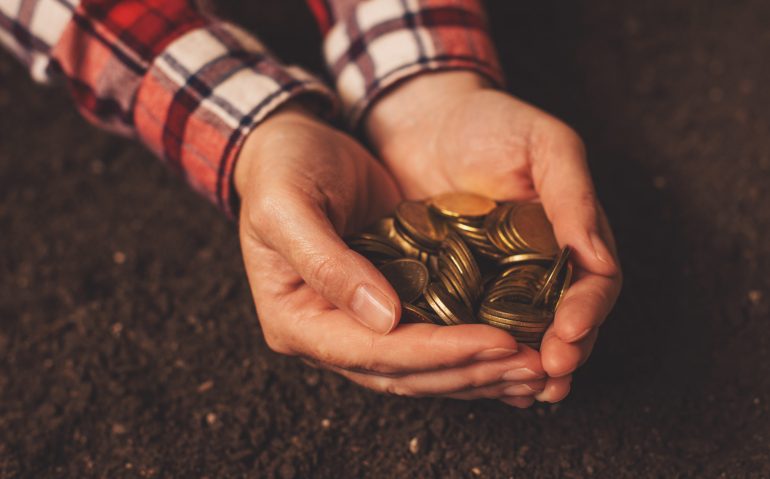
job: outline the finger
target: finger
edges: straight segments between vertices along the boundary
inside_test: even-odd
[[[516,397],[512,398],[505,398],[499,399],[504,403],[517,408],[524,409],[531,407],[534,404],[535,400],[533,397]]]
[[[598,336],[598,329],[592,329],[589,334],[579,341],[570,343],[562,341],[553,331],[549,330],[544,337],[541,347],[541,354],[543,366],[548,375],[552,377],[561,377],[572,373],[587,360],[592,351]]]
[[[538,401],[543,402],[555,403],[561,401],[569,394],[571,386],[572,376],[570,375],[557,378],[549,378],[546,383],[544,390],[533,397]]]
[[[459,367],[402,375],[385,375],[357,370],[345,370],[332,366],[330,368],[347,377],[375,390],[403,396],[433,396],[461,392],[504,382],[517,387],[512,389],[509,395],[539,392],[545,384],[545,373],[542,368],[539,353],[529,348],[524,347],[522,351],[507,358],[493,361],[482,361]]]
[[[381,335],[365,327],[343,311],[334,308],[309,287],[305,286],[293,293],[283,301],[263,302],[264,306],[259,312],[264,334],[273,349],[281,353],[305,356],[343,369],[368,371],[388,375],[404,374],[466,365],[476,361],[488,361],[508,357],[517,352],[518,346],[514,338],[504,331],[486,325],[474,324],[451,326],[440,326],[428,324],[403,324],[387,335]],[[542,371],[537,361],[532,360],[527,363]],[[257,285],[254,295],[258,299],[261,294]],[[312,313],[302,314],[306,311],[316,311]]]
[[[544,390],[547,380],[543,378],[526,381],[504,381],[478,386],[465,387],[456,389],[434,388],[416,385],[411,381],[402,377],[392,377],[346,370],[327,365],[327,368],[366,388],[382,393],[410,397],[435,397],[439,396],[467,400],[471,399],[508,397],[519,396],[532,396]]]
[[[576,275],[576,280],[565,293],[556,312],[553,327],[554,331],[563,342],[575,342],[585,337],[589,332],[602,324],[611,310],[620,292],[620,283],[617,278],[604,276],[578,271]]]
[[[540,380],[537,384],[527,383],[514,383],[508,382],[498,383],[453,393],[446,394],[445,397],[453,399],[465,400],[486,399],[500,399],[504,398],[509,399],[530,397],[539,392],[544,388],[546,380]]]
[[[262,241],[283,256],[299,274],[305,282],[332,304],[350,315],[372,330],[381,334],[389,332],[397,323],[397,319],[400,315],[400,302],[393,288],[373,264],[347,247],[328,218],[324,205],[304,192],[266,192],[255,209],[256,213],[252,223]]]
[[[536,145],[533,162],[533,180],[547,214],[553,225],[556,236],[561,245],[570,245],[574,251],[574,260],[579,266],[587,271],[609,277],[614,277],[620,275],[617,261],[607,245],[608,238],[603,238],[599,219],[601,214],[585,156],[585,151],[581,140],[574,131],[561,124],[554,125],[548,124],[534,141]]]

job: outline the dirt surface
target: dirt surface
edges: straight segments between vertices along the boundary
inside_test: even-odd
[[[499,2],[489,3],[493,28],[514,93],[570,121],[586,138],[598,188],[616,230],[627,279],[625,291],[589,363],[576,374],[571,396],[561,404],[518,411],[497,403],[383,397],[270,352],[263,342],[248,291],[234,228],[137,145],[95,130],[78,117],[62,89],[36,86],[6,53],[0,57],[0,478],[91,477],[395,477],[770,477],[770,240],[770,61],[770,4],[763,0],[719,2],[698,0]],[[260,2],[262,7],[238,7],[234,0],[222,8],[258,32],[285,58],[319,68],[318,35],[301,1]],[[420,447],[409,452],[413,437]]]

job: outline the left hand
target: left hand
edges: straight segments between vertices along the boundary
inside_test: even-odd
[[[559,244],[573,247],[574,281],[561,303],[553,324],[545,334],[540,353],[543,367],[550,377],[544,391],[535,397],[541,401],[558,402],[569,393],[572,372],[588,358],[596,340],[598,329],[612,308],[620,291],[622,280],[613,237],[602,208],[597,200],[581,139],[570,127],[552,116],[503,92],[490,89],[481,77],[471,72],[442,72],[421,75],[404,83],[378,101],[364,119],[364,127],[371,142],[391,171],[407,197],[419,198],[453,190],[476,192],[500,200],[541,201],[552,224]]]

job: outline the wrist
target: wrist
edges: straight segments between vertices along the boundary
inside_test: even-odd
[[[403,132],[416,131],[420,122],[441,112],[450,109],[455,102],[460,101],[468,94],[481,90],[491,88],[491,84],[483,75],[470,71],[444,71],[424,73],[404,81],[375,102],[363,120],[364,130],[373,147],[380,152],[387,147],[387,142],[400,136]]]
[[[253,167],[258,158],[260,149],[264,140],[282,129],[293,125],[313,123],[320,121],[316,115],[313,107],[300,99],[296,99],[285,104],[273,112],[258,125],[246,138],[238,155],[233,174],[233,179],[236,191],[241,201],[249,190],[249,179],[253,177],[251,173]]]

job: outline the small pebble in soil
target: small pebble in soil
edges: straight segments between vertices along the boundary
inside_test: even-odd
[[[323,429],[329,429],[331,426],[331,422],[329,419],[325,418],[321,420],[321,425]]]
[[[211,380],[207,380],[199,385],[197,388],[197,392],[200,393],[204,393],[212,389],[215,383]]]
[[[420,442],[418,437],[414,437],[410,440],[409,445],[409,451],[413,454],[418,454],[420,450]]]
[[[482,472],[480,468],[478,467],[473,467],[471,470],[472,474],[476,476],[480,476]]]
[[[113,260],[115,264],[121,265],[125,263],[126,259],[126,254],[121,251],[117,251],[113,253]]]
[[[206,414],[206,422],[210,425],[211,425],[215,424],[217,420],[217,416],[215,413],[211,412],[210,412]]]
[[[762,292],[758,290],[750,290],[748,293],[748,298],[751,303],[755,305],[759,303],[761,301],[762,297]]]
[[[111,327],[111,332],[113,336],[118,337],[122,331],[123,327],[122,323],[118,322],[115,322]]]

